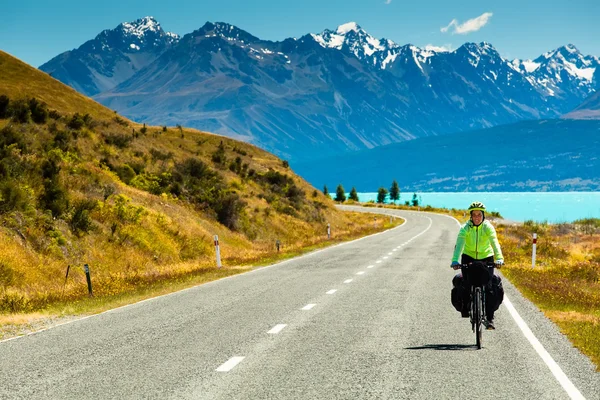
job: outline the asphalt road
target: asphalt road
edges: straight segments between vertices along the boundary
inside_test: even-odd
[[[260,269],[66,324],[38,333],[0,342],[0,399],[444,399],[466,398],[489,399],[600,399],[600,375],[588,359],[575,350],[555,326],[504,279],[507,302],[497,311],[496,331],[484,331],[482,351],[475,348],[475,338],[467,319],[462,319],[450,303],[451,279],[455,272],[448,267],[459,223],[447,216],[391,210],[377,210],[406,218],[406,222],[398,228]]]

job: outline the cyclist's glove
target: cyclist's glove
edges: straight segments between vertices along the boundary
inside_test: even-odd
[[[496,260],[495,263],[497,268],[499,268],[504,265],[504,261],[502,260]]]
[[[458,268],[460,264],[458,262],[454,261],[451,264],[451,268],[454,269],[456,269],[457,266]]]

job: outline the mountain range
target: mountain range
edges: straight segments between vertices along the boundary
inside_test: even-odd
[[[598,57],[581,54],[574,45],[569,44],[544,54],[533,60],[507,60],[489,43],[467,43],[453,51],[422,49],[410,44],[400,45],[390,40],[374,38],[355,23],[342,24],[337,29],[276,42],[262,40],[230,24],[207,22],[203,27],[182,37],[163,31],[155,19],[147,17],[104,32],[75,50],[61,54],[39,68],[107,106],[136,121],[159,125],[184,125],[225,135],[253,143],[282,157],[299,162],[421,138],[491,127],[526,120],[557,118],[575,109],[598,90],[600,74]]]

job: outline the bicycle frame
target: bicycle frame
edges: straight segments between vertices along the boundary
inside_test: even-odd
[[[470,320],[472,329],[476,336],[476,344],[478,349],[481,349],[482,343],[482,326],[487,317],[486,310],[485,288],[492,278],[494,270],[494,264],[485,264],[481,262],[476,263],[462,264],[461,266],[464,282],[468,283],[470,290]],[[484,267],[488,270],[485,273]]]

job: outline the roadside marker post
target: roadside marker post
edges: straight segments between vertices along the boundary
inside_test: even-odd
[[[329,240],[331,236],[331,234],[330,223],[328,223],[327,226],[327,234]]]
[[[280,250],[280,241],[278,238],[276,241],[276,247],[278,253]]]
[[[66,272],[65,281],[63,287],[62,295],[64,296],[64,293],[67,282],[68,277],[70,269],[70,265],[68,265],[67,268]]]
[[[93,293],[91,279],[89,266],[88,264],[84,264],[84,270],[86,277],[87,285],[88,287],[89,297],[93,297]]]
[[[532,268],[536,267],[535,266],[536,258],[536,251],[537,237],[537,233],[533,233],[533,237],[532,252]]]
[[[220,248],[219,246],[218,235],[215,235],[214,238],[214,242],[216,250],[216,255],[217,267],[220,268],[221,268],[222,264],[221,263]]]

